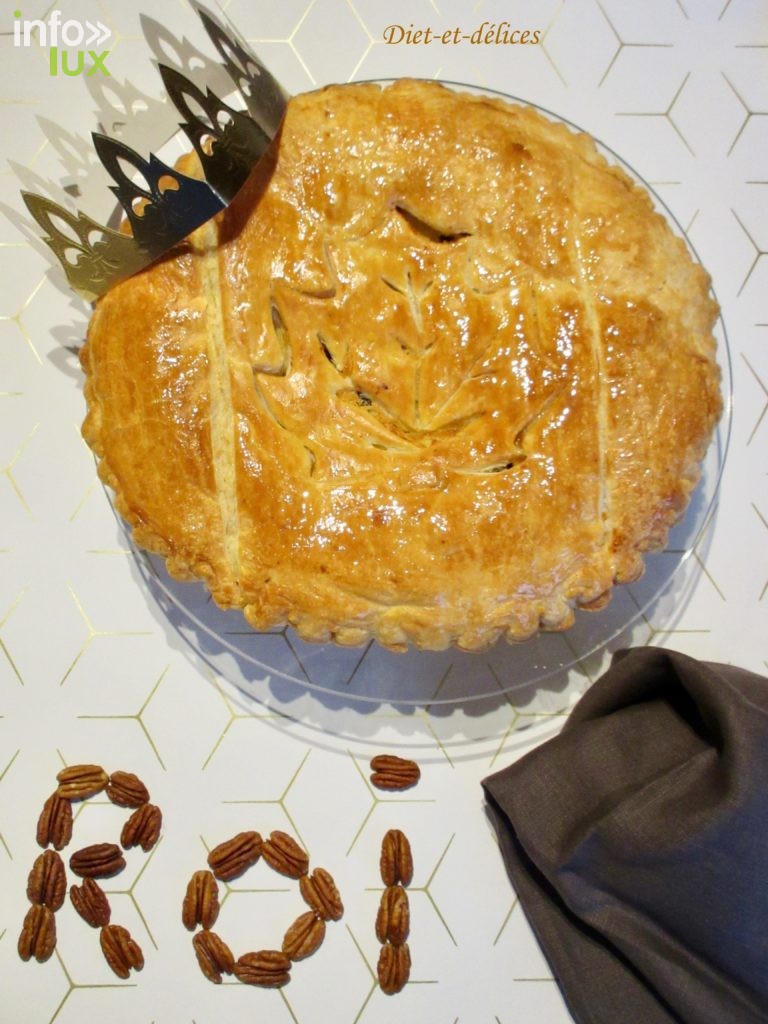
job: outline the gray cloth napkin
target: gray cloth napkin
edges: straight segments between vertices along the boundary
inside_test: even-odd
[[[617,654],[609,670],[576,705],[561,733],[483,783],[510,878],[577,1024],[766,1024],[768,1020],[768,679],[731,666],[700,662],[676,652],[646,647]]]

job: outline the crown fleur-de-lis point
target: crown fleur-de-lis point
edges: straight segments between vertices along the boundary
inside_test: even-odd
[[[189,177],[170,167],[151,153],[147,161],[123,142],[93,132],[94,146],[104,167],[116,183],[111,189],[122,206],[131,225],[133,235],[140,247],[153,259],[164,253],[221,210],[225,205],[206,182]],[[135,182],[124,170],[123,164],[127,164],[138,173],[142,183]]]
[[[158,67],[169,97],[185,120],[180,125],[190,140],[199,158],[207,181],[225,202],[231,201],[271,142],[271,138],[248,115],[236,110],[220,99],[209,89],[204,93],[192,82],[173,68],[160,64]],[[190,105],[188,97],[202,110],[207,120],[203,120]]]
[[[289,96],[264,65],[242,42],[230,35],[211,13],[197,5],[198,14],[208,35],[221,57],[225,69],[245,99],[250,115],[271,139],[278,132]]]
[[[43,240],[55,254],[63,269],[70,287],[91,303],[117,281],[135,273],[146,264],[146,258],[132,237],[104,226],[83,212],[73,213],[49,198],[28,192],[22,192],[22,197],[31,215],[45,233]]]
[[[99,133],[92,134],[97,155],[115,183],[110,187],[125,213],[131,232],[115,231],[81,212],[73,213],[47,197],[29,192],[22,193],[28,211],[44,232],[44,240],[63,267],[69,286],[89,301],[93,301],[118,282],[149,265],[222,210],[232,200],[278,131],[289,98],[277,81],[233,31],[231,35],[212,14],[196,2],[195,6],[230,78],[241,91],[248,111],[238,111],[217,97],[210,89],[204,92],[173,68],[159,67],[169,95],[184,119],[182,126],[198,154],[206,180],[190,177],[167,165],[151,152],[147,160],[125,143]],[[204,114],[205,121],[191,108],[191,99]]]

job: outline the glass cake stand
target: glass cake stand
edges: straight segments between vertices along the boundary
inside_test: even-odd
[[[672,531],[666,551],[646,556],[646,573],[638,583],[615,588],[610,604],[598,613],[577,612],[575,626],[562,633],[543,633],[524,643],[511,645],[503,640],[484,653],[410,651],[393,653],[373,642],[357,649],[302,641],[291,628],[265,632],[251,631],[238,611],[223,612],[216,607],[202,584],[176,582],[168,576],[162,559],[132,547],[140,574],[172,628],[222,678],[237,687],[246,697],[288,708],[300,693],[310,692],[329,708],[391,705],[400,708],[429,708],[432,712],[482,701],[508,700],[516,707],[534,706],[538,692],[549,692],[548,708],[564,705],[604,669],[613,649],[647,643],[660,622],[669,630],[684,608],[698,579],[693,555],[706,547],[716,513],[718,489],[728,448],[732,409],[732,368],[725,326],[721,318],[715,327],[721,371],[724,412],[703,463],[702,477],[683,521]],[[657,207],[697,256],[676,218],[652,188],[611,149],[596,143],[608,160],[621,166],[649,192]],[[528,102],[495,91],[454,83],[442,84],[531,106]],[[534,107],[545,116],[579,128],[545,109]]]

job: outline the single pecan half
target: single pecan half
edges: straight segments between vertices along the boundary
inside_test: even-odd
[[[420,778],[420,770],[415,761],[394,755],[382,754],[374,757],[370,763],[372,773],[370,777],[372,784],[376,787],[383,790],[403,790],[416,785]]]
[[[111,843],[92,844],[75,852],[70,858],[69,865],[72,871],[80,877],[102,878],[111,877],[122,871],[126,864],[123,854],[119,846]]]
[[[323,919],[337,921],[343,916],[344,908],[338,889],[330,873],[322,868],[315,868],[311,875],[304,875],[299,880],[300,893],[309,907]]]
[[[57,792],[59,796],[72,800],[84,800],[102,791],[108,784],[109,776],[101,766],[89,764],[67,766],[57,774],[58,787]]]
[[[389,942],[393,945],[398,946],[404,944],[407,940],[410,927],[410,912],[408,896],[406,891],[400,884],[386,887],[382,895],[376,919],[375,929],[377,937],[381,943]]]
[[[116,771],[110,775],[106,788],[106,795],[112,803],[122,807],[136,808],[149,802],[149,793],[145,785],[135,774],[122,771]]]
[[[127,929],[122,926],[113,924],[108,924],[101,928],[100,937],[100,942],[103,954],[112,971],[120,978],[127,979],[132,969],[138,971],[142,970],[144,963],[144,958],[140,947],[132,938]]]
[[[152,849],[159,837],[162,825],[162,812],[158,806],[147,803],[138,807],[128,819],[123,826],[120,837],[123,848],[127,849],[139,846],[146,852]]]
[[[265,860],[274,870],[296,880],[307,873],[310,859],[306,853],[290,835],[281,831],[273,831],[267,840],[263,842],[262,853]]]
[[[51,844],[59,851],[65,847],[71,839],[73,824],[73,814],[70,800],[54,792],[45,802],[37,823],[36,838],[39,845],[44,848]]]
[[[207,870],[200,870],[193,874],[188,884],[182,906],[182,922],[188,930],[193,931],[199,923],[204,929],[209,930],[213,925],[218,917],[219,909],[218,886],[212,873]]]
[[[203,930],[193,935],[193,943],[198,963],[203,974],[211,981],[216,984],[220,984],[222,980],[222,974],[232,974],[234,969],[234,958],[230,949],[217,934],[209,930]]]
[[[91,927],[103,927],[110,923],[111,910],[107,896],[98,884],[93,878],[85,878],[81,886],[72,885],[69,894],[72,905],[81,918],[87,922]]]
[[[380,859],[380,871],[382,880],[387,887],[400,883],[404,886],[408,886],[412,880],[413,874],[413,862],[410,844],[404,833],[398,829],[391,829],[383,836]]]
[[[313,954],[319,947],[324,940],[326,929],[325,922],[312,911],[307,911],[298,917],[291,925],[286,932],[282,944],[282,951],[293,961],[301,960]]]
[[[381,990],[386,994],[395,994],[401,991],[407,982],[410,974],[411,962],[410,951],[407,943],[397,946],[387,942],[381,948],[377,966],[377,974]]]
[[[66,875],[64,863],[58,853],[52,850],[46,850],[36,858],[28,877],[27,896],[31,903],[45,905],[55,912],[62,906],[66,893]]]
[[[284,952],[275,950],[264,950],[244,954],[235,962],[233,970],[236,977],[243,983],[265,987],[280,987],[286,984],[290,979],[291,960]]]
[[[18,942],[18,953],[22,960],[27,961],[33,957],[41,963],[49,959],[56,945],[56,930],[54,913],[49,907],[41,904],[33,904],[29,909],[25,917]]]
[[[225,881],[229,881],[240,876],[250,867],[258,861],[262,851],[262,838],[257,831],[246,831],[239,834],[215,847],[208,855],[208,864],[216,878]]]

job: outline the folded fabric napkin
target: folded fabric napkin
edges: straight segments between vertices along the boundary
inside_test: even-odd
[[[672,651],[644,647],[616,655],[609,670],[577,704],[559,735],[483,782],[509,875],[573,1015],[578,1024],[765,1024],[768,1020],[768,679],[731,666],[701,662]]]

